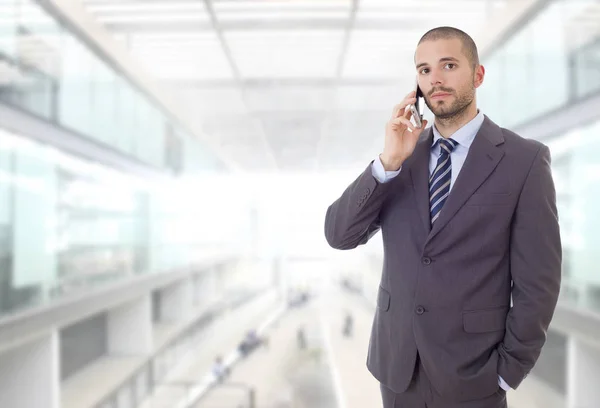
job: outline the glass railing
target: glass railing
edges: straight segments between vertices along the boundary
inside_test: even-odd
[[[195,159],[204,160],[209,159],[211,166],[222,167],[218,160],[203,146],[186,132],[153,100],[76,36],[49,14],[34,0],[5,0],[0,3],[0,101],[22,109],[112,148],[152,166],[177,171],[182,170],[183,145],[199,145],[203,153]]]
[[[29,307],[43,305],[64,297],[137,275],[178,270],[201,262],[208,257],[224,253],[232,248],[232,243],[245,237],[230,233],[234,227],[241,232],[239,218],[230,225],[222,220],[227,217],[216,209],[222,206],[216,193],[213,201],[186,188],[178,188],[176,178],[166,179],[162,183],[128,174],[78,158],[56,149],[4,131],[0,127],[0,317]],[[206,233],[206,229],[216,229],[219,221],[224,232]],[[242,202],[234,212],[243,218],[244,211]]]

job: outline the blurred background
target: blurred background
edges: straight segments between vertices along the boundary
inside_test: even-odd
[[[564,252],[562,295],[540,361],[518,390],[507,393],[510,408],[600,408],[600,269],[596,261],[600,243],[600,219],[595,213],[600,185],[600,0],[0,0],[0,407],[5,408],[174,408],[358,408],[382,406],[378,386],[364,365],[382,262],[380,235],[352,252],[329,249],[322,232],[326,208],[383,148],[384,126],[392,109],[414,86],[413,54],[420,36],[435,26],[450,25],[468,32],[476,41],[487,78],[478,92],[478,107],[499,125],[551,146]]]

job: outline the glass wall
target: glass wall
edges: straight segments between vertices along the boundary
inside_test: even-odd
[[[597,92],[600,88],[600,35],[595,40],[581,47],[574,52],[572,61],[575,83],[575,91],[576,96],[581,98]],[[597,23],[600,27],[600,22]]]
[[[135,275],[170,271],[188,267],[214,253],[235,253],[245,245],[250,215],[247,204],[242,200],[227,199],[229,206],[223,206],[224,198],[197,179],[193,184],[177,183],[175,179],[146,180],[80,159],[52,148],[9,133],[0,129],[0,315],[30,306],[43,304],[60,297]],[[211,200],[206,199],[205,191],[210,191]]]
[[[491,54],[483,57],[482,63],[486,69],[486,78],[478,93],[480,108],[497,123],[506,127],[514,127],[523,124],[586,96],[600,92],[600,34],[598,30],[599,22],[588,18],[598,4],[598,0],[554,0]]]
[[[210,155],[212,163],[219,162],[205,147],[177,126],[158,105],[118,72],[108,65],[83,42],[62,26],[39,6],[35,0],[2,0],[0,4],[0,100],[63,126],[153,166],[179,171],[183,168],[181,148],[175,157],[168,144],[183,144],[198,145],[203,154],[193,160]]]
[[[564,296],[580,306],[600,311],[600,274],[598,274],[597,259],[598,231],[600,231],[600,219],[597,215],[597,196],[600,200],[600,159],[597,154],[597,148],[600,144],[600,119],[596,122],[586,126],[574,129],[567,134],[552,139],[549,144],[553,158],[553,175],[555,179],[564,255],[563,273],[564,281]]]
[[[483,60],[486,71],[485,81],[479,92],[479,103],[483,111],[502,127],[514,128],[568,105],[600,93],[600,21],[592,17],[600,5],[600,0],[553,0],[502,45]],[[575,125],[569,133],[544,139],[551,149],[553,174],[557,190],[557,200],[563,245],[563,296],[583,307],[600,310],[600,276],[597,272],[595,256],[600,226],[595,208],[596,198],[600,189],[600,161],[596,152],[600,137],[600,112],[598,122],[582,126]]]

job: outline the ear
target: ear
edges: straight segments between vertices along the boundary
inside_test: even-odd
[[[474,87],[477,88],[482,85],[485,75],[485,69],[483,65],[479,65],[475,68],[474,73]]]

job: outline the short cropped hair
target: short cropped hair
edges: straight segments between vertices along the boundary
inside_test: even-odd
[[[462,44],[463,51],[474,70],[479,64],[479,59],[477,47],[473,39],[463,31],[453,27],[441,26],[430,30],[423,35],[419,41],[418,45],[426,41],[444,39],[459,39]]]

